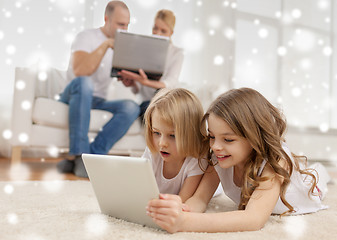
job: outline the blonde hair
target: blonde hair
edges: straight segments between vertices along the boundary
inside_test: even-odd
[[[105,9],[105,16],[112,16],[112,15],[114,11],[117,6],[121,7],[129,11],[129,10],[126,4],[122,1],[118,1],[114,0],[115,1],[110,1],[107,5]]]
[[[175,24],[176,19],[174,13],[172,11],[165,9],[163,9],[158,11],[155,17],[155,19],[160,19],[167,24],[170,29],[173,33],[174,30]]]
[[[211,105],[203,118],[203,123],[207,120],[209,115],[212,113],[224,120],[230,127],[236,135],[246,138],[249,142],[253,149],[250,160],[245,163],[243,178],[243,183],[239,208],[244,210],[255,188],[258,187],[260,182],[269,180],[270,178],[258,176],[258,171],[263,161],[266,160],[268,165],[274,170],[276,176],[280,177],[283,181],[281,186],[280,197],[282,201],[289,210],[284,213],[294,212],[294,209],[285,198],[286,189],[290,182],[290,177],[294,169],[303,174],[309,174],[312,178],[312,186],[308,194],[312,193],[316,184],[316,177],[311,173],[306,170],[300,170],[298,161],[302,159],[306,161],[306,157],[296,156],[292,154],[294,158],[294,165],[286,152],[282,149],[282,142],[284,142],[284,135],[286,128],[286,122],[281,112],[256,90],[248,88],[242,88],[238,89],[233,89],[219,96]],[[279,164],[283,158],[287,165],[286,169]]]
[[[201,157],[201,155],[207,151],[208,145],[207,139],[205,139],[201,133],[200,128],[205,128],[205,125],[201,123],[204,114],[202,105],[197,97],[191,92],[182,88],[169,89],[163,88],[155,95],[145,113],[144,122],[145,120],[145,136],[147,145],[151,152],[156,152],[153,142],[152,115],[155,110],[160,115],[162,120],[166,123],[173,126],[175,130],[175,136],[178,153],[197,158]]]

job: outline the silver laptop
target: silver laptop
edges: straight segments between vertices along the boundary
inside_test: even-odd
[[[159,192],[150,161],[144,158],[115,156],[90,154],[82,154],[82,158],[102,213],[114,217],[147,226],[159,228],[146,213],[146,207],[150,199],[158,198]]]
[[[149,79],[155,80],[159,80],[163,73],[166,61],[168,48],[169,44],[169,38],[165,37],[150,35],[142,35],[128,32],[121,30],[117,30],[115,36],[114,48],[113,61],[111,73],[111,77],[118,77],[118,72],[124,69],[130,71],[138,73],[139,69],[143,69],[147,75]]]

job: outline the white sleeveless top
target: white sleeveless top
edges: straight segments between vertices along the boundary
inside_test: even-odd
[[[308,194],[310,187],[310,178],[306,175],[302,175],[297,171],[294,170],[291,176],[289,185],[286,191],[285,198],[293,207],[295,211],[293,215],[315,212],[322,209],[326,209],[328,207],[321,203],[321,199],[316,190],[316,195],[311,195],[311,198],[309,198]],[[233,180],[233,176],[234,166],[226,169],[221,168],[218,164],[215,167],[224,191],[227,196],[232,199],[238,206],[240,202],[241,188],[236,186]],[[327,173],[323,166],[319,164],[319,168],[316,170],[320,176],[319,180],[324,179],[326,180],[323,182],[319,182],[320,187],[320,191],[324,191],[328,191],[326,185],[329,180]],[[279,197],[275,207],[272,213],[275,214],[281,214],[285,212],[289,209],[284,205]],[[286,144],[282,142],[282,147],[294,163],[294,161]],[[266,159],[262,164],[259,172],[261,173],[266,163]],[[213,162],[217,162],[215,156],[212,157]],[[323,192],[323,196],[325,193]]]

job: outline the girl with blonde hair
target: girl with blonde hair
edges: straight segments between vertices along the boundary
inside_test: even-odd
[[[186,89],[177,88],[172,90],[164,89],[160,90],[152,100],[145,114],[145,134],[147,146],[143,156],[151,160],[159,190],[162,193],[178,194],[183,202],[192,196],[198,185],[204,172],[200,168],[198,162],[202,158],[202,154],[207,151],[208,143],[204,138],[200,131],[200,124],[204,113],[201,103],[195,95]]]
[[[317,164],[311,169],[306,168],[305,158],[293,155],[285,144],[284,135],[286,128],[286,123],[279,111],[258,92],[250,88],[232,89],[219,96],[210,106],[203,119],[203,125],[207,120],[208,128],[203,134],[208,136],[210,149],[209,166],[196,192],[186,203],[189,209],[185,205],[183,212],[181,201],[176,195],[162,195],[160,199],[150,201],[147,209],[148,213],[158,225],[170,232],[185,231],[214,232],[224,232],[258,230],[262,228],[271,214],[301,214],[314,212],[326,208],[321,201],[327,190],[327,183],[330,177],[322,165]],[[238,206],[238,210],[229,212],[211,213],[199,213],[205,211],[208,203],[220,181],[224,191]]]

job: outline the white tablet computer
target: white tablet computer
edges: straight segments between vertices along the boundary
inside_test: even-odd
[[[117,30],[115,35],[113,59],[112,64],[111,77],[118,77],[118,72],[123,69],[134,72],[139,73],[139,69],[143,69],[147,75],[149,79],[155,80],[159,80],[163,73],[166,61],[169,44],[169,38],[160,36],[150,35],[144,35],[132,33],[121,30]]]
[[[157,198],[159,197],[159,191],[152,168],[150,160],[143,158],[106,155],[86,154],[82,154],[82,158],[102,213],[107,215],[143,225],[159,228],[146,213],[146,207],[150,199]]]

